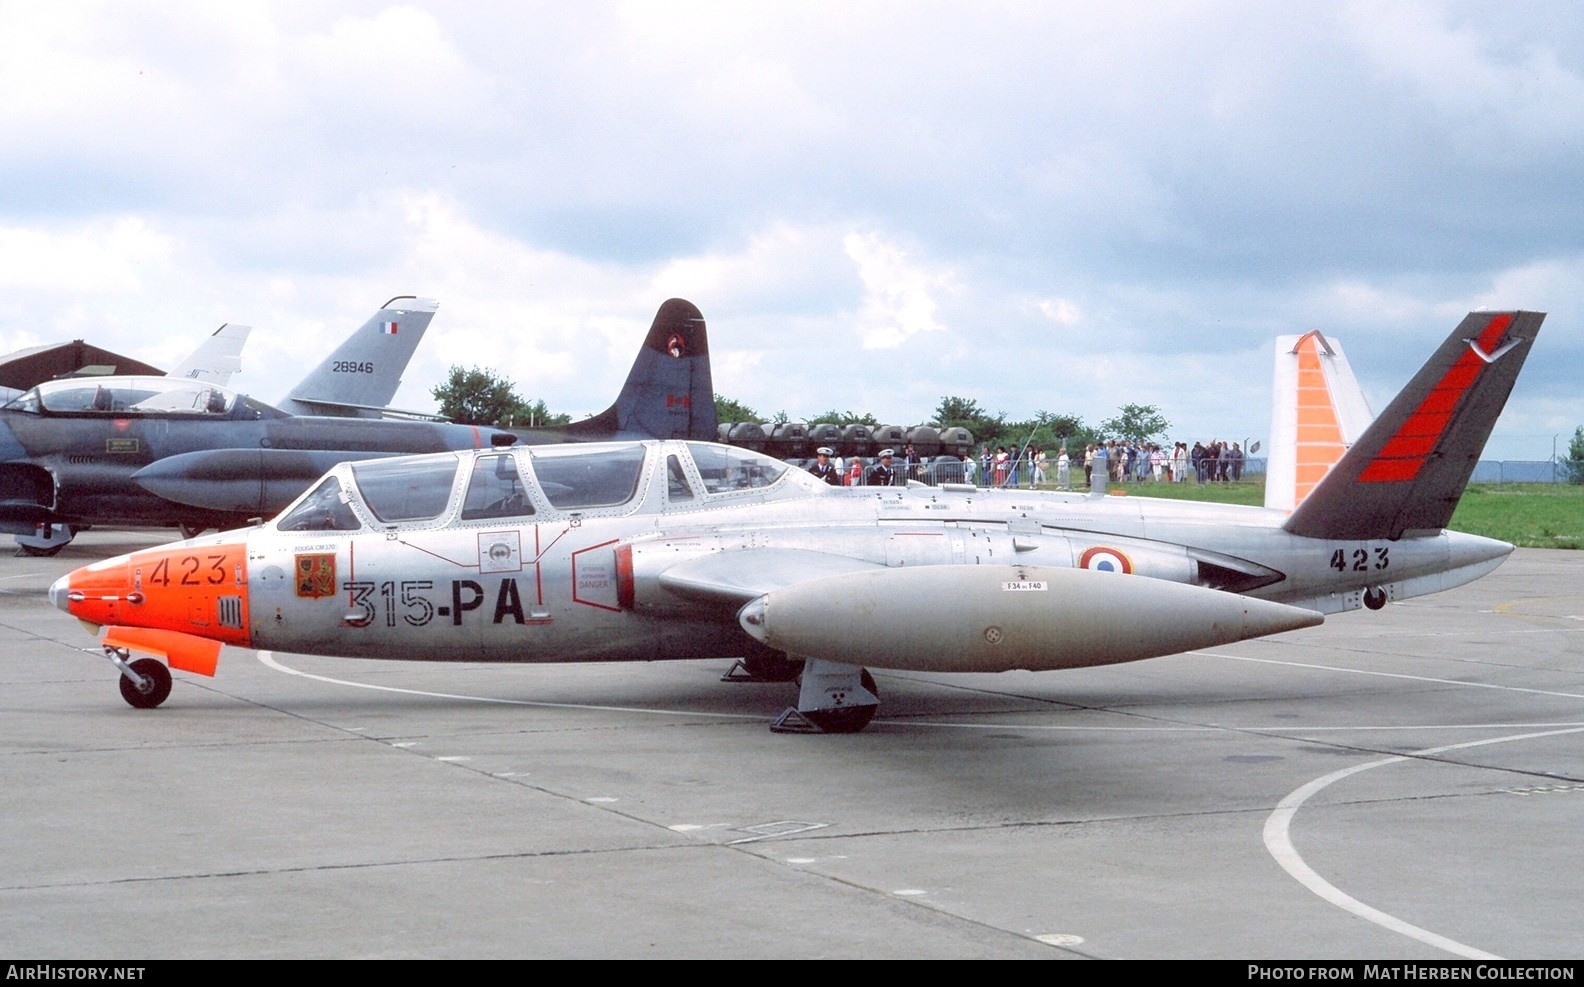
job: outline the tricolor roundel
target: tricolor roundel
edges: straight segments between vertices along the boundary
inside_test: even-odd
[[[1119,550],[1103,546],[1095,546],[1085,550],[1080,557],[1079,566],[1086,569],[1127,574],[1131,574],[1133,570],[1131,561],[1126,554]]]

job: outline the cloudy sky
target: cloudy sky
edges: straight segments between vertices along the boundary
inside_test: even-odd
[[[716,390],[771,416],[851,409],[903,426],[928,420],[946,394],[1019,419],[1047,410],[1099,423],[1127,403],[1159,405],[1178,439],[1261,439],[1268,428],[1272,337],[1316,327],[1339,339],[1378,410],[1469,309],[1519,307],[1551,313],[1486,455],[1545,460],[1584,419],[1584,8],[1575,2],[1069,3],[1027,2],[477,3],[0,2],[0,351],[79,338],[167,367],[225,321],[254,326],[235,385],[271,401],[391,295],[433,296],[441,307],[394,404],[428,410],[450,364],[491,368],[557,411],[590,415],[610,403],[658,306],[672,295],[695,301],[709,322]]]

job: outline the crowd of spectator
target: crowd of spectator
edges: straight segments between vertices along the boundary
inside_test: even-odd
[[[922,457],[912,442],[898,450],[889,448],[872,457],[840,457],[830,447],[821,447],[815,460],[797,463],[833,485],[847,486],[904,485],[910,480],[932,483],[967,483],[982,487],[1072,490],[1079,483],[1084,490],[1090,486],[1098,469],[1109,483],[1186,482],[1191,478],[1199,483],[1236,482],[1243,478],[1245,452],[1238,442],[1175,442],[1169,445],[1108,439],[1071,452],[1064,444],[1053,455],[1038,446],[982,446],[978,457],[968,453]]]

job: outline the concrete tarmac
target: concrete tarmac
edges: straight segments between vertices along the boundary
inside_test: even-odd
[[[1575,960],[1584,955],[1584,895],[1584,553],[1522,549],[1492,575],[1469,586],[1260,641],[1143,662],[1075,671],[962,676],[876,672],[883,706],[870,728],[850,737],[774,734],[767,724],[794,700],[792,685],[721,682],[729,661],[583,665],[428,664],[331,659],[224,649],[216,678],[181,674],[160,710],[130,709],[91,636],[43,595],[56,577],[94,559],[171,539],[166,533],[92,530],[56,558],[0,557],[0,955],[17,960],[216,958],[1160,958],[1380,960]]]

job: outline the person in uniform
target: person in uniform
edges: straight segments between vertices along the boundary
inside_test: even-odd
[[[833,451],[830,447],[818,447],[815,463],[808,467],[808,471],[815,476],[830,485],[837,486],[841,485],[841,477],[836,467],[832,464],[831,459]]]
[[[867,485],[884,486],[894,485],[896,480],[896,472],[893,465],[894,450],[888,448],[881,451],[878,463],[869,471]]]

